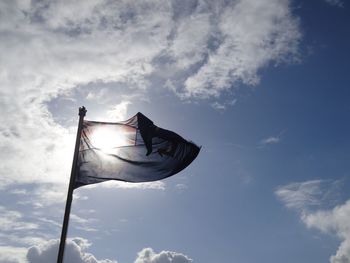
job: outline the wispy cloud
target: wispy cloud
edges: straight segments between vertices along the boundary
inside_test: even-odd
[[[213,10],[216,10],[216,14],[217,24],[212,25],[213,29],[212,37],[207,40],[212,42],[213,48],[208,51],[205,59],[195,74],[187,78],[185,82],[185,93],[189,96],[197,96],[202,97],[219,96],[221,92],[231,88],[235,83],[240,82],[249,85],[256,85],[259,81],[258,70],[272,62],[278,63],[290,59],[296,59],[298,54],[298,45],[301,35],[298,28],[298,21],[292,14],[289,5],[289,1],[266,1],[242,0],[231,3],[227,6],[213,5]]]
[[[237,99],[234,99],[232,100],[221,102],[216,101],[211,104],[211,106],[215,109],[219,111],[223,111],[229,106],[233,106],[237,103]]]
[[[314,180],[298,183],[292,183],[278,188],[275,193],[285,204],[289,208],[295,209],[300,213],[300,217],[303,223],[309,228],[314,228],[331,235],[335,234],[341,241],[340,245],[336,253],[330,257],[330,263],[337,263],[350,262],[350,200],[349,200],[343,204],[335,206],[337,198],[338,189],[340,181],[330,181]],[[334,208],[324,208],[323,203],[333,204]]]
[[[19,263],[26,262],[26,258],[27,248],[25,247],[20,247],[4,246],[0,246],[0,262],[9,263]]]
[[[275,192],[276,196],[289,208],[295,209],[300,212],[308,211],[313,208],[322,208],[325,204],[330,205],[334,205],[338,200],[338,192],[340,185],[341,181],[321,180],[309,180],[311,181],[299,182],[292,183],[282,186],[278,187]]]
[[[333,6],[340,7],[344,7],[344,2],[341,0],[324,0],[325,2]]]
[[[282,140],[283,136],[286,131],[284,130],[279,133],[279,134],[266,137],[267,138],[264,138],[258,143],[260,147],[263,147],[268,145],[279,144]]]
[[[205,2],[195,1],[185,4],[174,1],[88,1],[76,1],[69,3],[57,0],[45,2],[35,1],[3,1],[0,5],[0,30],[1,34],[0,55],[3,70],[0,75],[1,94],[0,109],[3,118],[0,127],[0,140],[3,149],[0,154],[1,186],[16,183],[62,183],[68,180],[75,131],[57,123],[48,109],[48,102],[60,96],[68,97],[71,91],[85,88],[87,99],[109,97],[111,89],[88,91],[92,83],[115,83],[115,90],[124,87],[136,94],[145,90],[163,86],[169,87],[182,98],[201,98],[216,97],[240,83],[255,85],[259,82],[258,70],[270,64],[296,60],[301,37],[298,19],[293,13],[288,0],[268,0],[258,1],[250,0]],[[107,105],[114,118],[122,118],[133,98],[124,99]],[[212,106],[220,110],[226,107],[227,103],[219,101]]]
[[[261,145],[276,144],[280,142],[281,140],[281,138],[279,137],[271,136],[269,137],[268,137],[264,139],[263,138],[260,142]]]
[[[23,219],[23,216],[21,212],[12,210],[9,210],[2,206],[0,206],[1,217],[0,220],[1,230],[4,231],[20,231],[24,230],[28,231],[30,230],[37,229],[38,225],[34,223],[29,222]]]
[[[80,102],[71,95],[83,90],[85,101],[103,103],[115,119],[124,117],[129,105],[147,91],[165,87],[183,99],[216,98],[213,107],[222,108],[230,104],[219,99],[220,95],[235,88],[240,84],[255,85],[259,82],[259,70],[273,63],[290,62],[298,59],[299,42],[301,38],[298,19],[293,13],[288,0],[195,1],[182,2],[153,0],[147,1],[65,1],[57,0],[52,1],[0,1],[0,58],[2,66],[0,70],[0,110],[2,119],[0,125],[0,188],[13,191],[9,193],[18,199],[16,205],[24,210],[31,209],[33,215],[41,216],[42,220],[27,220],[31,213],[25,215],[14,209],[2,208],[2,226],[17,231],[9,234],[2,227],[4,242],[15,238],[20,245],[30,240],[18,239],[24,231],[32,231],[28,237],[45,238],[44,232],[52,239],[53,231],[57,230],[61,218],[47,216],[53,204],[63,205],[69,179],[76,128],[68,125],[76,115],[63,124],[58,122],[48,105],[62,96],[65,101]],[[110,182],[99,187],[138,187],[142,189],[165,189],[165,184],[161,182],[135,185]],[[113,89],[121,90],[125,90],[118,101],[109,99]],[[43,248],[37,247],[33,251],[40,252]]]
[[[275,193],[285,204],[289,208],[294,208],[299,210],[303,210],[307,207],[316,205],[320,205],[319,195],[321,194],[321,186],[322,180],[312,180],[314,181],[309,181],[298,183],[291,183],[284,186],[278,187]]]

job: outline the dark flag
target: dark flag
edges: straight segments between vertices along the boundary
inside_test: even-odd
[[[196,157],[201,149],[192,142],[186,140],[174,132],[157,127],[153,122],[141,113],[138,113],[128,120],[123,122],[113,123],[89,121],[84,121],[82,127],[77,165],[77,173],[75,177],[75,188],[85,185],[103,182],[109,180],[116,180],[128,182],[147,182],[159,180],[175,174],[179,172],[189,165]]]

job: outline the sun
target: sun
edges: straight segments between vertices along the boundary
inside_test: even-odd
[[[113,129],[103,128],[104,127],[100,127],[93,131],[93,132],[90,137],[90,139],[91,143],[94,148],[97,148],[106,153],[115,153],[117,152],[119,147],[126,146],[130,144],[127,139],[127,136],[125,136],[125,133],[119,132]]]

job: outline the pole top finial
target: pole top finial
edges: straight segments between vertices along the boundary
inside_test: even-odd
[[[84,106],[80,106],[82,107],[79,107],[79,116],[85,116],[85,115],[87,111],[85,107]]]

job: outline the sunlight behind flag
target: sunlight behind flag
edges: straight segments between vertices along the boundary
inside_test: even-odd
[[[119,129],[121,128],[109,125],[101,125],[94,129],[91,133],[90,139],[92,147],[99,149],[103,152],[112,154],[117,152],[119,148],[127,146],[134,145],[135,141],[130,139],[130,134],[128,137],[128,132],[123,129]]]
[[[75,188],[85,185],[103,182],[109,180],[118,180],[128,182],[149,182],[163,179],[179,172],[188,166],[197,156],[200,150],[198,146],[191,142],[186,140],[174,132],[157,127],[153,122],[141,113],[138,113],[128,120],[123,122],[114,123],[90,121],[84,120],[82,128],[75,181]]]

